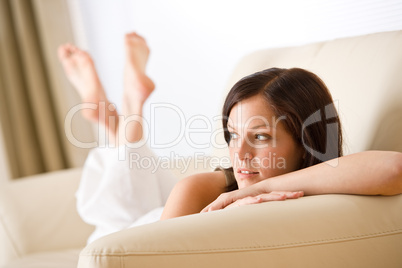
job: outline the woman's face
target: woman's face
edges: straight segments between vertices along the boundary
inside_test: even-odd
[[[267,102],[262,95],[257,95],[237,103],[232,109],[229,116],[228,124],[228,128],[231,138],[229,145],[230,154],[236,180],[240,189],[268,178],[287,173],[296,170],[299,166],[302,160],[303,152],[301,146],[296,143],[290,134],[286,131],[282,121],[286,118],[284,117],[276,118],[271,106]]]

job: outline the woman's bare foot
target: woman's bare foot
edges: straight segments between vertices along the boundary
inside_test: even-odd
[[[130,33],[125,36],[126,60],[124,74],[124,94],[122,111],[125,118],[131,117],[131,119],[121,126],[121,134],[124,134],[124,137],[119,136],[127,142],[135,142],[141,139],[143,134],[142,121],[142,111],[144,103],[153,91],[155,86],[152,80],[147,76],[145,71],[150,51],[144,38],[135,33]]]
[[[82,113],[85,118],[89,120],[97,123],[99,122],[106,126],[110,134],[116,135],[116,128],[118,121],[118,114],[113,104],[108,101],[104,90],[98,76],[92,59],[89,54],[70,44],[66,44],[58,47],[58,57],[63,66],[66,75],[69,80],[76,89],[79,94],[84,105],[91,104],[95,104],[95,106],[91,106],[87,108],[82,109]],[[108,122],[113,118],[113,124]]]
[[[132,114],[138,112],[138,107],[142,110],[142,106],[153,91],[155,86],[152,80],[147,76],[145,71],[150,51],[144,38],[135,33],[130,33],[125,36],[126,59],[124,75],[124,87],[123,114],[127,116]]]

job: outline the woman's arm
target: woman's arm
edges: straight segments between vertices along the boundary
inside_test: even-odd
[[[223,172],[218,171],[216,172],[203,173],[190,176],[178,182],[170,194],[161,217],[161,220],[192,214],[198,213],[207,205],[216,199],[218,196],[226,191],[226,180]]]
[[[300,170],[265,180],[240,190],[235,191],[223,194],[215,201],[202,210],[203,212],[222,209],[240,199],[250,196],[258,196],[260,200],[264,201],[264,195],[273,191],[303,191],[305,195],[334,194],[385,195],[393,195],[402,193],[402,153],[395,152],[375,151],[367,151],[346,156],[335,159]]]
[[[178,182],[170,194],[161,217],[162,220],[198,213],[223,193],[227,191],[226,179],[224,173],[218,170],[217,172],[203,173],[190,176]],[[303,195],[299,193],[279,192],[268,193],[264,200],[265,201],[276,201],[297,198]],[[257,203],[262,200],[252,198],[243,200],[243,202],[252,203]]]

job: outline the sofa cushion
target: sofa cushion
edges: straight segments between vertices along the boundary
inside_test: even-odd
[[[1,268],[23,268],[21,267],[28,268],[73,268],[77,267],[77,263],[80,249],[72,249],[68,250],[49,252],[44,252],[33,254],[26,255],[22,258],[8,263],[7,265],[1,266]]]
[[[400,73],[402,66],[402,31],[393,31],[340,39],[306,45],[297,47],[270,49],[258,51],[246,56],[239,63],[231,76],[225,96],[230,88],[241,78],[254,72],[273,67],[287,68],[298,67],[307,69],[317,74],[325,82],[333,96],[343,125],[344,135],[344,154],[354,153],[366,150],[390,150],[402,152],[402,139],[398,138],[402,135],[402,77]],[[227,149],[215,150],[214,155],[220,156],[227,155]],[[223,135],[218,142],[218,144],[224,144]]]
[[[16,180],[0,187],[0,265],[4,264],[13,259],[20,258],[27,254],[31,254],[37,252],[44,252],[54,250],[62,250],[72,248],[84,247],[88,236],[94,228],[83,222],[76,211],[76,202],[74,194],[77,188],[81,173],[80,168],[42,174]]]
[[[402,195],[388,197],[341,195],[324,195],[305,197],[300,199],[265,203],[188,216],[155,223],[126,230],[102,238],[87,246],[80,254],[79,268],[112,267],[269,267],[292,267],[296,266],[309,267],[402,267],[402,259],[400,252],[402,245]]]

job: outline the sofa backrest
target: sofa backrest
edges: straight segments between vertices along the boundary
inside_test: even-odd
[[[348,154],[366,150],[385,150],[402,151],[402,31],[393,31],[328,41],[296,47],[269,49],[255,52],[243,58],[236,67],[231,77],[225,95],[236,82],[241,78],[252,73],[273,67],[288,68],[297,67],[306,69],[315,73],[325,82],[332,94],[339,112],[343,126],[344,142],[344,153]],[[219,156],[227,155],[226,149],[214,149],[213,156]],[[222,136],[217,144],[224,143]]]

